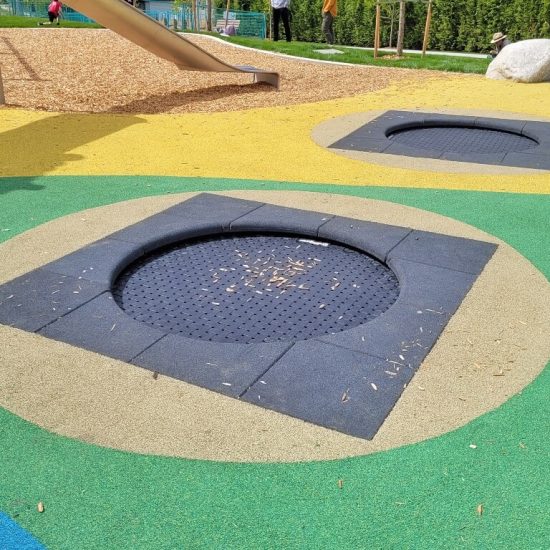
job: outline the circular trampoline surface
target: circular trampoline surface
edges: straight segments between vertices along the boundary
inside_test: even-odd
[[[526,136],[507,131],[477,127],[451,126],[420,126],[394,130],[390,132],[387,137],[395,142],[420,149],[438,150],[459,153],[478,153],[482,154],[495,153],[505,153],[521,151],[538,146],[538,142]]]
[[[252,343],[305,340],[315,336],[340,332],[368,322],[386,311],[397,299],[399,292],[398,279],[389,268],[367,254],[339,244],[297,236],[266,234],[234,234],[190,240],[157,250],[128,266],[117,279],[112,290],[116,302],[130,317],[168,333],[175,333],[192,338],[216,342]]]

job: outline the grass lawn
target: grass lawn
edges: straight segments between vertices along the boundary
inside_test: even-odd
[[[230,42],[262,50],[272,51],[289,55],[314,59],[318,59],[365,65],[374,65],[407,68],[484,74],[491,60],[489,59],[449,56],[437,55],[427,55],[423,57],[419,54],[406,54],[400,59],[392,59],[389,52],[379,52],[379,57],[374,59],[372,51],[357,49],[344,46],[333,46],[333,48],[344,52],[340,54],[322,54],[315,51],[329,48],[325,43],[310,43],[294,41],[289,43],[285,41],[274,42],[270,40],[248,37],[232,36],[234,37],[220,37]]]

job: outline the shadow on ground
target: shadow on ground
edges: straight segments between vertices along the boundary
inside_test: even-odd
[[[216,86],[185,92],[173,92],[168,94],[154,95],[145,98],[132,101],[126,104],[118,105],[112,107],[105,111],[107,113],[115,113],[124,114],[128,113],[157,114],[167,113],[171,109],[191,104],[208,104],[213,101],[223,98],[235,96],[240,97],[245,94],[251,94],[268,93],[276,89],[264,83],[252,83],[241,85],[224,85]]]
[[[45,174],[73,161],[80,160],[83,156],[71,153],[76,148],[145,121],[138,117],[126,116],[122,117],[99,115],[85,115],[61,114],[60,115],[48,116],[16,128],[0,132],[0,176],[36,176]],[[0,194],[12,190],[11,184],[6,184],[0,181]],[[36,189],[29,180],[22,180],[23,189]]]

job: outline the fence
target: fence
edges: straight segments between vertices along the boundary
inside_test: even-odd
[[[207,12],[206,5],[202,5],[198,4],[194,13],[191,5],[184,5],[179,8],[175,9],[158,10],[148,9],[143,10],[147,15],[168,25],[172,26],[175,20],[179,30],[202,31],[207,31]],[[261,38],[266,38],[266,17],[264,13],[235,10],[230,10],[227,18],[229,23],[233,20],[239,20],[239,24],[237,34],[243,36],[249,36]],[[212,25],[214,30],[217,21],[226,19],[226,10],[222,9],[212,9]]]
[[[207,31],[207,11],[206,4],[198,4],[195,13],[190,4],[175,8],[172,3],[165,2],[170,6],[170,9],[146,9],[142,11],[154,19],[168,26],[173,27],[175,21],[179,30],[202,31]],[[234,10],[230,10],[227,21],[236,20],[240,21],[237,33],[239,35],[266,38],[266,17],[264,13]],[[0,0],[0,14],[24,16],[31,17],[46,18],[49,1],[45,0]],[[68,21],[83,22],[93,22],[91,19],[64,5],[62,18]],[[213,31],[217,21],[226,19],[226,9],[212,9],[212,19]]]
[[[29,17],[47,18],[47,8],[50,2],[48,1],[9,0],[5,3],[0,2],[0,15],[3,13],[7,15],[15,15]],[[63,6],[63,11],[62,18],[68,21],[83,22],[87,22],[92,23],[93,21],[87,17],[73,10],[67,6]]]

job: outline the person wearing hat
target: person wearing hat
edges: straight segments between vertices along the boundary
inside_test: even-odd
[[[492,39],[490,43],[494,46],[490,53],[493,58],[497,56],[504,47],[510,44],[510,41],[508,40],[506,35],[500,32],[494,34]]]

